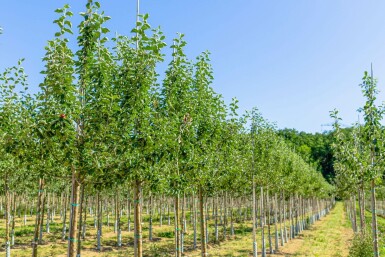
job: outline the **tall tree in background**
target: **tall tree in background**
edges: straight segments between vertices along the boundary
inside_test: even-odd
[[[345,133],[340,129],[339,122],[338,111],[331,112],[331,116],[335,121],[334,125],[336,142],[333,146],[336,158],[335,166],[337,173],[336,181],[340,191],[347,197],[346,193],[355,194],[350,190],[352,185],[357,189],[361,224],[361,233],[365,233],[365,220],[364,216],[365,192],[365,185],[370,186],[372,220],[373,252],[375,257],[379,257],[378,238],[378,234],[376,198],[376,188],[382,178],[383,171],[381,169],[384,163],[383,149],[385,140],[384,139],[383,127],[381,124],[383,117],[384,109],[376,104],[376,100],[378,93],[377,86],[377,82],[373,77],[372,73],[365,72],[360,86],[365,100],[365,105],[358,110],[363,113],[364,121],[363,125],[357,123],[354,128]]]
[[[367,178],[370,182],[371,194],[372,229],[373,239],[374,256],[379,257],[378,236],[378,231],[376,207],[376,187],[377,179],[380,178],[382,173],[381,166],[384,163],[382,159],[383,158],[382,153],[384,141],[382,130],[381,120],[383,119],[383,109],[376,105],[376,100],[378,93],[377,86],[377,82],[373,77],[372,73],[365,72],[361,86],[363,94],[366,99],[365,105],[360,110],[363,114],[365,122],[363,126],[363,131],[362,135],[365,143],[365,147],[367,148],[370,155],[367,157],[366,161],[369,165]]]

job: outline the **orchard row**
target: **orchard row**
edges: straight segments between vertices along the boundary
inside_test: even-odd
[[[71,47],[69,39],[72,33],[71,12],[68,5],[56,10],[58,17],[54,22],[58,27],[58,31],[46,47],[44,75],[38,94],[32,96],[28,92],[27,78],[21,65],[7,69],[0,75],[0,168],[5,207],[5,247],[9,257],[11,242],[11,213],[17,210],[11,198],[24,196],[35,203],[36,224],[32,244],[33,256],[37,256],[38,246],[44,211],[51,212],[43,194],[53,194],[53,200],[62,192],[69,192],[69,226],[67,236],[69,257],[80,256],[82,236],[81,232],[87,220],[85,216],[90,205],[87,199],[94,199],[102,193],[116,193],[117,199],[122,199],[122,192],[128,193],[133,212],[135,256],[143,257],[142,212],[144,195],[150,203],[154,198],[173,199],[171,211],[175,225],[175,253],[177,257],[182,255],[186,204],[181,200],[188,196],[199,218],[201,255],[207,256],[207,200],[220,196],[224,204],[231,198],[238,199],[252,198],[253,244],[256,249],[257,195],[285,195],[282,201],[289,202],[289,196],[307,200],[308,206],[315,206],[316,199],[330,199],[334,188],[325,181],[321,174],[308,164],[276,134],[274,127],[254,109],[242,116],[237,115],[237,101],[233,100],[227,107],[220,95],[212,89],[213,73],[207,52],[202,53],[192,62],[185,54],[186,43],[181,34],[171,43],[172,59],[163,75],[159,73],[159,66],[164,60],[165,37],[158,28],[152,28],[148,22],[148,15],[139,15],[131,36],[118,35],[110,40],[106,37],[110,31],[104,25],[110,18],[99,11],[99,2],[88,1],[83,21],[78,25],[77,48]],[[311,212],[309,208],[302,215],[317,215],[322,211]],[[116,216],[123,209],[116,200]],[[63,227],[66,223],[65,207],[62,211]]]
[[[378,105],[377,98],[379,92],[377,88],[377,82],[373,76],[373,72],[369,73],[365,72],[360,86],[366,103],[359,110],[363,117],[363,124],[359,121],[350,128],[346,129],[342,129],[340,123],[340,118],[337,110],[331,111],[331,117],[335,119],[334,126],[334,132],[335,142],[333,145],[333,151],[336,159],[334,165],[336,172],[336,180],[335,178],[337,192],[340,198],[347,200],[347,211],[352,222],[353,229],[362,245],[365,241],[373,242],[373,256],[377,257],[380,255],[379,240],[379,233],[377,219],[378,208],[377,203],[378,198],[384,198],[384,169],[385,131],[382,122],[385,109],[383,105]],[[367,231],[365,215],[366,208],[370,205],[372,215],[371,226],[371,231]],[[354,249],[364,249],[363,245],[359,246],[353,246]]]

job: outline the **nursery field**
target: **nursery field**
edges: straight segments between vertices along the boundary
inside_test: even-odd
[[[333,256],[333,255],[317,255],[324,250],[330,253],[341,251],[341,255],[334,255],[335,256],[346,256],[346,249],[348,249],[351,230],[346,228],[346,220],[343,212],[342,203],[338,202],[328,216],[323,217],[307,228],[311,230],[300,230],[290,241],[290,235],[287,243],[281,242],[280,233],[286,228],[290,233],[290,221],[283,226],[270,226],[271,231],[269,236],[269,226],[265,226],[264,233],[266,240],[266,252],[270,253],[270,237],[272,244],[272,250],[276,253],[269,256],[293,255],[298,256]],[[223,226],[218,220],[217,232],[213,213],[208,212],[209,237],[208,248],[211,256],[253,256],[252,229],[249,213],[244,213],[240,216],[236,215],[236,220],[230,228],[228,235],[224,239]],[[82,256],[134,256],[134,231],[128,232],[128,227],[124,225],[121,226],[123,230],[121,234],[122,245],[118,248],[116,234],[112,218],[108,215],[103,220],[103,234],[100,239],[99,250],[97,243],[97,232],[92,214],[88,222],[84,240],[82,242]],[[143,217],[143,256],[174,256],[174,226],[168,224],[168,218],[167,214],[162,220],[162,226],[158,215],[153,215],[152,240],[149,239],[149,217],[146,213]],[[41,245],[38,246],[38,256],[66,256],[68,244],[66,240],[62,240],[62,221],[59,215],[51,217],[49,224],[49,233],[46,225],[43,230]],[[29,215],[25,218],[21,214],[22,218],[16,218],[14,227],[15,237],[12,252],[13,256],[31,256],[32,248],[30,243],[34,233],[34,218]],[[184,240],[184,246],[183,256],[200,256],[200,251],[193,249],[194,233],[192,223],[188,222],[186,228]],[[279,248],[276,248],[274,235],[277,228]],[[257,228],[257,242],[261,241],[261,229]],[[124,224],[129,224],[126,216],[120,220]],[[191,217],[190,212],[186,212],[187,221]],[[222,224],[224,216],[219,216]],[[1,226],[0,231],[4,231],[4,226]],[[346,233],[341,239],[341,232]],[[313,255],[305,255],[309,252]],[[258,255],[262,254],[260,249]],[[239,210],[235,211],[239,214]]]
[[[209,51],[203,51],[191,60],[184,35],[180,33],[168,40],[159,26],[150,26],[150,15],[140,13],[140,0],[136,1],[136,23],[127,35],[112,33],[107,26],[110,20],[98,1],[86,0],[84,10],[75,19],[69,3],[55,10],[53,25],[56,31],[46,43],[42,60],[41,80],[31,92],[23,58],[0,73],[0,255],[21,257],[58,256],[78,257],[105,256],[133,256],[137,257],[188,256],[323,256],[378,257],[385,252],[384,244],[385,222],[384,218],[385,202],[379,201],[385,198],[385,128],[383,124],[384,104],[377,104],[378,90],[372,67],[370,72],[365,71],[360,87],[366,103],[359,109],[361,120],[349,126],[343,126],[337,108],[329,112],[331,131],[313,134],[289,129],[278,130],[277,125],[264,117],[256,107],[241,112],[237,98],[229,100],[213,89],[214,74]]]

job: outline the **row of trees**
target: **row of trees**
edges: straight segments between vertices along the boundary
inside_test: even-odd
[[[311,167],[276,135],[274,127],[264,120],[256,109],[241,117],[237,116],[237,100],[226,106],[221,96],[214,92],[211,86],[213,75],[208,53],[204,52],[193,61],[187,58],[184,51],[185,43],[182,33],[172,42],[172,59],[164,75],[158,74],[158,67],[164,58],[165,37],[158,28],[152,29],[148,22],[148,15],[139,15],[132,37],[119,35],[108,41],[107,35],[110,31],[104,25],[110,18],[99,11],[100,3],[89,0],[82,15],[85,19],[78,25],[77,50],[69,47],[68,34],[72,34],[71,13],[68,5],[56,10],[59,17],[54,21],[59,30],[46,46],[44,77],[39,93],[34,96],[28,95],[27,80],[20,60],[18,66],[7,69],[0,75],[0,171],[3,179],[5,200],[6,248],[10,252],[10,234],[11,192],[22,194],[25,188],[33,188],[37,194],[36,227],[33,242],[33,256],[37,256],[38,234],[44,201],[42,192],[46,189],[60,188],[64,191],[70,182],[70,208],[68,244],[68,256],[73,257],[80,253],[82,219],[84,211],[85,188],[92,187],[96,192],[121,186],[132,188],[134,219],[135,256],[142,256],[142,214],[143,192],[158,195],[166,195],[174,199],[176,257],[181,255],[183,237],[179,206],[181,195],[196,195],[199,200],[202,257],[207,255],[204,210],[205,197],[225,191],[229,194],[249,193],[254,195],[257,187],[272,193],[298,194],[304,197],[328,197],[333,188],[323,179],[322,175]]]
[[[335,173],[333,165],[334,158],[332,149],[333,137],[333,131],[325,131],[321,133],[307,133],[302,131],[300,132],[294,129],[285,128],[278,130],[278,135],[282,136],[287,144],[293,148],[295,152],[299,154],[305,161],[313,166],[318,170],[320,170],[329,183],[333,183],[335,177]]]
[[[341,129],[340,118],[337,110],[331,111],[331,117],[335,120],[334,125],[335,130],[334,132],[335,142],[333,145],[333,149],[336,160],[334,166],[336,173],[336,184],[340,197],[351,201],[350,205],[353,228],[355,232],[359,231],[363,237],[366,232],[365,215],[365,201],[367,192],[370,192],[370,210],[372,214],[372,220],[371,224],[373,243],[373,251],[375,257],[379,256],[376,197],[377,197],[376,188],[383,186],[384,148],[385,139],[384,128],[381,122],[383,118],[384,110],[383,106],[379,106],[376,101],[378,93],[377,82],[373,77],[373,73],[365,72],[360,86],[366,101],[364,106],[358,110],[363,116],[364,123],[358,122],[348,129]],[[356,202],[358,199],[360,225],[357,224],[356,209]]]

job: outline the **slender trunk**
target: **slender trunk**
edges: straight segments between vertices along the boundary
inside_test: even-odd
[[[179,225],[179,194],[175,197],[174,208],[174,214],[175,232],[175,255],[176,257],[180,257],[181,256],[180,245],[180,235],[179,230],[180,232]]]
[[[149,208],[149,241],[152,241],[153,239],[153,197],[150,191]]]
[[[10,246],[10,240],[9,233],[10,227],[9,229],[10,221],[10,207],[11,203],[10,201],[9,182],[8,177],[8,173],[6,170],[5,179],[5,222],[5,238],[6,246],[5,244],[6,252],[6,257],[10,257],[10,251],[11,253]]]
[[[365,190],[364,185],[362,185],[361,198],[362,196],[362,208],[363,218],[364,224],[363,222],[364,227],[364,231],[366,231],[366,224],[367,226],[365,218],[366,205],[366,201]]]
[[[234,225],[234,218],[233,203],[233,197],[230,197],[230,233],[233,238],[235,236]]]
[[[282,191],[281,191],[278,204],[279,215],[279,219],[280,233],[281,246],[284,246],[284,238],[282,226],[283,213],[282,209],[283,193]]]
[[[267,212],[267,216],[268,222],[267,220],[268,227],[268,231],[269,249],[269,253],[272,254],[273,254],[272,242],[271,231],[271,208],[270,201],[269,192],[267,189],[266,194],[266,202]]]
[[[278,218],[277,211],[277,194],[275,193],[273,204],[274,214],[274,219],[275,235],[275,251],[278,251],[279,246],[278,231],[277,222]]]
[[[253,200],[252,217],[252,222],[253,228],[252,226],[253,240],[253,257],[257,257],[257,250],[256,233],[256,221],[257,223],[256,216],[256,206],[257,206],[255,184],[255,177],[253,174],[252,183],[252,188]]]
[[[353,211],[353,220],[354,232],[357,233],[357,224],[356,209],[356,197],[357,196],[353,195],[353,207],[352,205]]]
[[[294,238],[295,237],[294,228],[294,216],[293,203],[293,199],[292,195],[290,195],[289,202],[289,208],[290,208],[289,212],[289,216],[290,222],[289,221],[290,227],[290,240]]]
[[[38,242],[41,246],[42,243],[43,233],[43,225],[45,209],[46,196],[46,192],[43,192],[42,201],[41,213],[40,217],[39,226],[39,238]]]
[[[134,251],[135,257],[141,257],[143,256],[142,243],[142,234],[141,215],[141,203],[142,205],[141,198],[141,182],[137,180],[134,183]]]
[[[128,201],[128,212],[127,216],[128,220],[128,232],[131,232],[131,202],[130,200],[126,200]]]
[[[186,231],[186,227],[185,210],[185,206],[186,202],[185,197],[185,192],[183,195],[181,207],[182,207],[181,209],[182,213],[180,219],[180,246],[179,246],[181,254],[182,255],[184,251],[184,235]]]
[[[225,192],[224,197],[223,207],[224,211],[223,220],[223,240],[226,241],[227,237],[227,224],[228,220],[227,220],[228,218],[227,213],[228,209],[227,204],[228,199],[227,198],[227,192]]]
[[[160,204],[159,213],[159,226],[162,227],[163,223],[163,195],[161,195],[159,200]]]
[[[11,236],[11,246],[15,245],[14,244],[15,236],[15,225],[16,209],[16,194],[14,191],[13,195],[12,208],[12,213],[13,213],[12,217],[12,221]]]
[[[102,226],[101,213],[101,204],[100,193],[98,190],[97,197],[96,216],[95,221],[97,232],[97,250],[100,251],[101,249],[101,230]]]
[[[120,209],[119,192],[118,190],[116,193],[116,206],[115,210],[116,220],[117,240],[117,246],[120,247],[122,246],[122,239],[120,223],[121,216]]]
[[[264,226],[265,217],[264,204],[263,205],[264,199],[263,187],[261,187],[260,205],[260,206],[260,213],[261,227],[262,245],[262,257],[266,257],[265,239]]]
[[[70,209],[71,207],[70,219],[69,234],[68,245],[68,249],[67,256],[70,257],[75,257],[77,252],[77,246],[76,241],[78,231],[79,213],[79,203],[80,185],[78,179],[79,179],[76,172],[74,167],[72,167],[72,179],[71,200],[71,204]]]
[[[365,226],[364,209],[364,204],[363,202],[364,198],[362,196],[363,190],[361,190],[361,186],[359,189],[358,187],[358,202],[359,206],[360,224],[360,231],[362,235],[365,233]]]
[[[85,238],[87,226],[87,214],[88,198],[90,197],[87,197],[85,202],[84,209],[84,220],[82,228],[82,239],[84,240]]]
[[[168,223],[169,227],[171,224],[170,209],[170,201],[167,201],[167,211]]]
[[[283,203],[283,219],[284,225],[283,223],[284,227],[284,238],[286,244],[289,240],[287,230],[286,219],[287,221],[287,202],[285,196],[285,192],[282,193]],[[290,225],[290,222],[289,223]]]
[[[373,243],[374,257],[378,257],[379,256],[378,239],[377,217],[376,210],[376,202],[375,193],[376,195],[375,188],[375,183],[374,178],[371,182],[371,200],[372,218],[372,227],[373,239]]]
[[[84,184],[81,184],[80,189],[80,196],[79,213],[79,223],[78,227],[77,244],[77,256],[79,256],[80,257],[81,253],[81,242],[82,236],[83,218],[83,214],[82,216],[83,211],[84,193]]]
[[[295,226],[294,230],[295,232],[295,236],[297,236],[299,231],[298,230],[298,221],[299,209],[299,205],[297,193],[293,201],[295,213],[295,224],[294,222]]]
[[[196,201],[194,193],[193,194],[192,198],[193,214],[193,228],[194,232],[193,237],[193,249],[195,250],[197,247],[197,214]]]
[[[50,199],[52,202],[52,195],[48,193],[47,194],[47,209],[46,226],[46,232],[49,233],[50,233],[50,211],[51,213]]]
[[[38,201],[36,208],[36,217],[35,224],[34,237],[32,243],[32,257],[37,257],[37,248],[39,236],[39,227],[41,211],[42,200],[44,187],[44,181],[43,179],[39,179]]]
[[[64,203],[63,218],[62,235],[62,241],[65,241],[66,233],[66,224],[67,212],[68,198],[67,191],[64,195]]]
[[[215,226],[215,233],[214,231],[215,237],[215,243],[219,243],[218,225],[218,196],[216,196],[215,199],[215,208],[213,208],[213,214],[215,211],[215,220],[214,218]],[[213,199],[214,201],[214,198]]]
[[[204,204],[203,191],[201,187],[199,190],[199,205],[201,224],[201,256],[203,257],[208,256],[206,238],[206,223],[204,209]]]
[[[209,201],[209,198],[206,197],[204,213],[205,213],[205,224],[206,244],[207,245],[209,241],[209,227],[208,222],[210,219]]]

